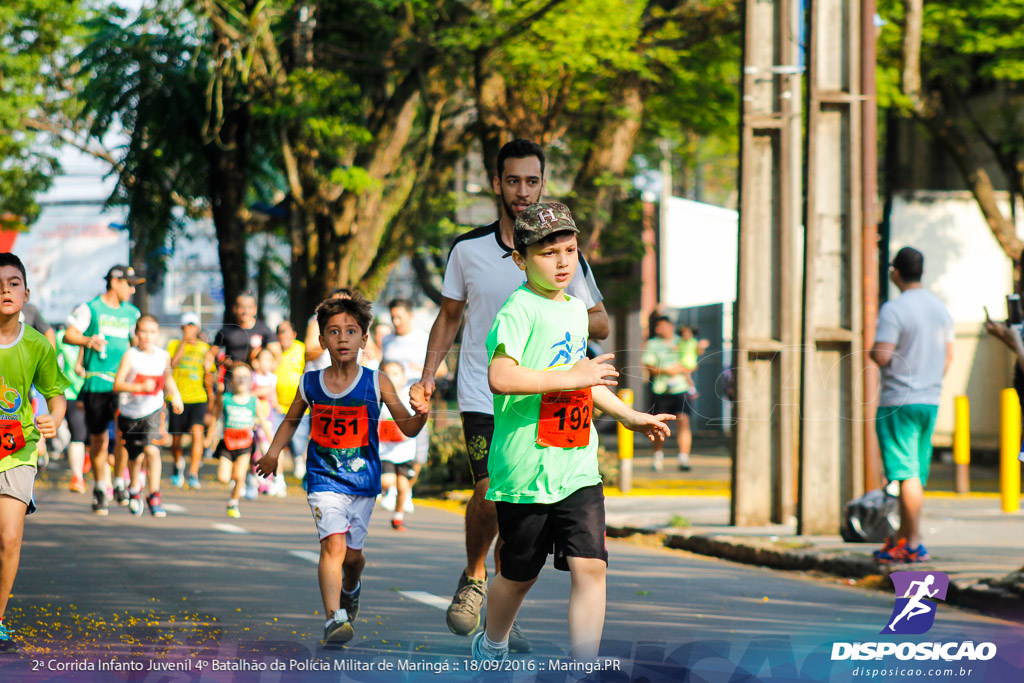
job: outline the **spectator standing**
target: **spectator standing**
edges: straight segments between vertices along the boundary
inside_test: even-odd
[[[895,537],[888,539],[882,549],[874,553],[880,563],[908,563],[927,562],[930,558],[921,540],[920,521],[923,503],[923,490],[927,482],[932,454],[931,440],[944,376],[952,361],[954,334],[952,318],[940,300],[921,286],[924,257],[916,248],[904,247],[897,253],[890,266],[889,277],[902,294],[880,308],[874,346],[870,352],[871,359],[880,367],[881,387],[876,420],[876,428],[886,479],[900,482],[900,526]]]
[[[684,471],[690,470],[689,453],[692,441],[689,417],[692,412],[689,390],[691,386],[692,372],[696,365],[697,340],[687,343],[675,333],[674,325],[666,315],[655,319],[654,328],[655,336],[647,341],[640,360],[650,376],[653,399],[652,412],[656,414],[665,413],[675,415],[677,419],[676,429],[679,467]],[[663,439],[656,438],[653,457],[653,469],[660,472],[663,468]],[[686,351],[689,346],[692,353],[692,367],[687,367]]]

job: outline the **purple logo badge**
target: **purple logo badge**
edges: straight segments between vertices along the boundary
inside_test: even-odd
[[[897,599],[888,623],[880,634],[891,634],[916,635],[926,633],[933,626],[937,605],[932,600],[945,600],[949,583],[948,576],[942,572],[926,571],[893,572],[889,575],[893,582]]]

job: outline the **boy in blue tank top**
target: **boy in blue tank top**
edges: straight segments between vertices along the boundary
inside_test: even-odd
[[[402,433],[413,438],[426,423],[426,414],[411,414],[400,400],[395,387],[385,374],[358,365],[359,352],[366,346],[372,315],[370,302],[356,292],[350,299],[327,299],[316,308],[321,347],[330,354],[331,366],[326,369],[304,373],[289,409],[266,455],[256,464],[258,472],[265,476],[276,471],[279,455],[291,439],[307,407],[311,416],[311,436],[307,451],[307,497],[318,531],[321,546],[318,575],[327,620],[323,640],[327,645],[348,642],[354,635],[352,624],[359,610],[360,577],[366,561],[362,551],[376,496],[382,492],[378,429],[381,401],[386,405]]]

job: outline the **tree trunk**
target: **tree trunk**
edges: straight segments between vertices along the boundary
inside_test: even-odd
[[[237,109],[225,117],[222,130],[221,139],[230,141],[231,148],[227,149],[215,142],[208,144],[207,149],[210,169],[209,180],[209,192],[213,221],[215,225],[224,291],[225,319],[229,318],[229,310],[236,297],[248,289],[247,235],[244,217],[244,201],[249,182],[248,158],[248,113]]]

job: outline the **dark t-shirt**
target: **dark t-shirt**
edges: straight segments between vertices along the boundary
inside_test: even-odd
[[[278,341],[275,332],[259,319],[251,329],[245,329],[236,324],[227,324],[216,334],[213,345],[224,350],[228,360],[239,362],[249,362],[253,355],[270,343]]]
[[[44,335],[48,332],[52,330],[52,328],[43,317],[39,309],[31,304],[25,304],[22,308],[21,312],[24,317],[24,321],[28,326],[33,328]]]

